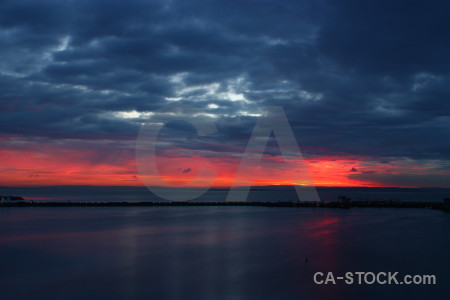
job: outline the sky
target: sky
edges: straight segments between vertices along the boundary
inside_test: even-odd
[[[281,106],[284,110],[302,154],[300,158],[283,157],[274,135],[270,136],[262,161],[245,168],[245,174],[256,185],[304,184],[302,170],[306,169],[313,184],[319,186],[450,187],[450,36],[450,1],[368,1],[346,0],[339,1],[237,0],[147,1],[85,0],[69,1],[1,0],[0,5],[0,186],[83,185],[142,185],[135,159],[136,141],[141,125],[152,120],[156,111],[170,104],[190,105],[202,111],[196,118],[216,125],[215,134],[198,136],[195,127],[185,120],[173,121],[161,128],[156,145],[157,167],[164,181],[173,185],[205,186],[210,179],[197,176],[200,165],[216,172],[213,186],[231,186],[258,119],[263,117],[264,106]]]

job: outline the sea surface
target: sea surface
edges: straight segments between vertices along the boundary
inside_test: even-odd
[[[0,299],[187,299],[367,299],[450,299],[450,213],[430,209],[366,208],[339,209],[323,208],[250,207],[0,207]],[[316,285],[312,277],[318,271],[342,276],[347,272],[397,272],[401,275],[430,274],[437,277],[437,285],[399,285],[359,284],[348,285],[341,281],[336,284]]]

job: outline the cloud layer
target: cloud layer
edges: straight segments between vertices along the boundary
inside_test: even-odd
[[[103,0],[59,1],[5,0],[0,2],[0,100],[2,148],[17,151],[26,144],[37,151],[42,143],[63,145],[68,148],[83,145],[86,149],[104,151],[96,142],[100,140],[130,152],[141,121],[148,118],[152,111],[170,103],[192,104],[205,112],[204,118],[213,118],[220,132],[206,141],[179,136],[179,130],[192,130],[183,125],[174,124],[164,132],[167,151],[173,148],[207,150],[219,156],[242,154],[262,106],[279,105],[284,107],[302,151],[310,160],[333,159],[352,163],[341,176],[356,180],[370,180],[384,184],[419,185],[413,174],[417,166],[427,166],[425,175],[441,176],[435,183],[441,187],[446,179],[450,154],[450,74],[450,40],[448,36],[450,5],[447,1],[271,1],[200,1],[109,1]],[[385,164],[393,166],[386,172]],[[392,175],[392,169],[401,170]],[[426,184],[433,185],[431,178]]]

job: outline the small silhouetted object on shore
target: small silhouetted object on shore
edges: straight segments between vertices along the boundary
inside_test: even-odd
[[[447,198],[443,199],[443,207],[444,211],[450,211],[450,198]]]
[[[450,208],[450,198],[445,198],[444,200],[443,198],[443,203],[444,207],[449,208]]]
[[[341,208],[351,208],[352,204],[352,201],[350,197],[343,196],[339,196],[338,199],[339,204]]]

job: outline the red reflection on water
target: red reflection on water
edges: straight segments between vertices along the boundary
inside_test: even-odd
[[[303,281],[298,287],[300,294],[313,295],[319,299],[337,299],[340,293],[333,285],[318,285],[314,283],[314,273],[321,272],[325,275],[318,278],[325,281],[327,272],[336,272],[339,268],[339,263],[340,251],[339,240],[341,225],[341,218],[331,215],[319,213],[315,214],[299,218],[292,235],[295,244],[294,248],[298,250],[296,263],[298,268],[298,280]]]
[[[309,237],[313,239],[314,244],[317,244],[321,246],[331,245],[337,242],[336,237],[336,233],[338,226],[339,218],[335,217],[325,217],[327,218],[317,220],[313,219],[310,223],[306,224],[306,229],[307,227]]]

